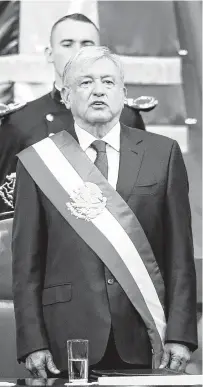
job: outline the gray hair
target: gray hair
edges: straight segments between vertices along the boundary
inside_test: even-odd
[[[84,47],[79,50],[75,56],[71,57],[69,61],[67,63],[64,69],[62,80],[63,84],[64,87],[70,85],[70,79],[72,70],[78,66],[78,65],[91,64],[98,60],[99,59],[106,58],[112,61],[116,66],[119,70],[120,74],[121,82],[124,83],[124,69],[122,64],[118,55],[112,53],[107,47],[103,46],[87,46],[89,47]]]

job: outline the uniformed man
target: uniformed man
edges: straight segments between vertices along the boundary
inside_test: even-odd
[[[48,62],[52,63],[54,67],[55,79],[53,90],[49,93],[29,103],[19,111],[6,117],[0,128],[0,191],[4,190],[2,186],[6,181],[6,177],[15,172],[16,166],[16,154],[28,146],[52,134],[57,132],[58,128],[67,130],[72,122],[72,113],[66,109],[61,100],[60,90],[62,82],[61,80],[64,67],[70,57],[76,53],[82,46],[99,45],[99,31],[95,24],[82,14],[72,14],[59,19],[52,27],[50,39],[50,46],[45,49]],[[145,129],[143,121],[138,109],[126,105],[121,116],[121,122],[129,126],[141,129]],[[2,194],[0,198],[0,213],[3,211],[8,211],[12,209],[12,202],[8,208],[7,197],[5,199]]]

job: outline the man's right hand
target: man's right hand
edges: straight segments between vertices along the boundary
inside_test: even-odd
[[[25,367],[29,370],[33,377],[38,378],[42,378],[46,379],[47,377],[46,369],[50,371],[51,373],[55,374],[59,374],[60,372],[56,367],[53,361],[52,355],[51,354],[49,350],[41,350],[32,353],[27,356],[25,363]]]

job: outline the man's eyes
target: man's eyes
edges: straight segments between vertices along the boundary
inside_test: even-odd
[[[104,83],[110,86],[114,85],[114,82],[111,80],[103,80],[103,84]]]
[[[83,86],[84,86],[88,85],[92,83],[92,80],[84,80],[86,81],[82,81],[81,84]]]
[[[70,47],[74,44],[73,43],[72,41],[65,41],[60,44],[64,47]]]
[[[63,40],[65,41],[61,41],[61,46],[64,47],[72,47],[76,42],[72,40]],[[80,42],[80,46],[82,47],[91,46],[95,46],[95,43],[91,41],[83,41],[85,42]]]
[[[111,87],[111,85],[112,87],[115,83],[111,80],[106,79],[102,80],[102,83],[106,85]],[[91,79],[87,80],[85,80],[80,83],[81,86],[87,86],[92,84],[93,82],[93,80]]]
[[[90,41],[86,41],[82,43],[82,46],[86,47],[87,46],[95,46],[95,43]]]

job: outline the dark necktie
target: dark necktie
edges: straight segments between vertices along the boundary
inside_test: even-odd
[[[108,163],[106,151],[106,144],[104,141],[100,140],[96,140],[91,144],[92,148],[96,150],[97,154],[96,161],[95,159],[95,164],[100,171],[104,176],[107,180],[108,178]]]

